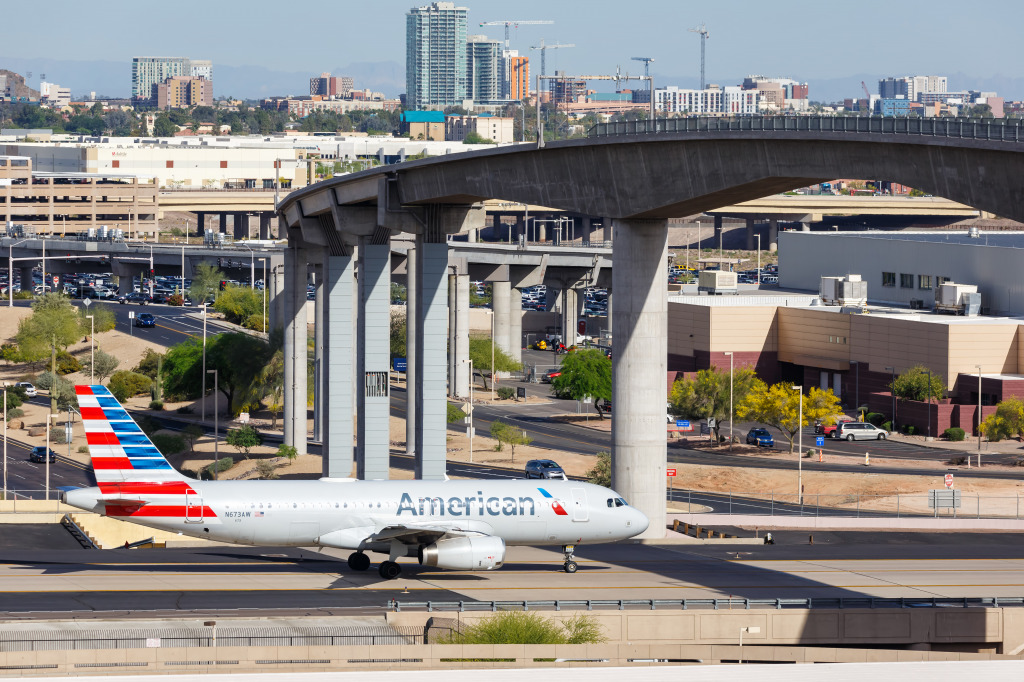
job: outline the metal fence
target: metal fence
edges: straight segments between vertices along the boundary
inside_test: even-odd
[[[709,513],[734,515],[795,516],[825,517],[829,516],[856,517],[922,517],[988,519],[1021,519],[1024,511],[1024,498],[1020,495],[988,495],[977,493],[960,492],[955,502],[947,504],[940,498],[936,506],[936,497],[929,493],[899,494],[804,494],[767,492],[721,492],[678,490],[671,495],[672,501],[689,504],[690,508],[711,507]]]
[[[698,117],[657,119],[653,120],[595,124],[587,133],[591,137],[669,133],[770,132],[842,133],[867,134],[895,134],[1024,143],[1024,121],[1013,119],[921,118],[873,117],[799,116],[750,116],[722,118]]]
[[[408,601],[390,600],[386,607],[396,612],[411,611],[444,612],[560,610],[648,610],[671,609],[681,610],[700,609],[724,610],[775,609],[797,609],[932,608],[996,608],[1024,606],[1024,597],[958,598],[912,598],[836,597],[832,598],[757,599],[737,598],[717,598],[672,600],[664,599],[576,600],[478,601]]]

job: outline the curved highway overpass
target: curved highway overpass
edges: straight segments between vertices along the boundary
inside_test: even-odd
[[[447,235],[483,225],[483,200],[496,198],[614,219],[613,400],[615,414],[612,437],[614,487],[651,518],[652,535],[664,527],[665,446],[666,292],[667,219],[690,215],[839,177],[878,178],[896,181],[1005,217],[1024,220],[1024,191],[1018,183],[1024,169],[1024,135],[1018,122],[933,119],[858,119],[797,117],[735,119],[679,119],[595,126],[588,138],[527,147],[522,145],[413,161],[328,180],[289,194],[278,209],[288,233],[293,295],[286,297],[286,386],[294,406],[305,402],[305,329],[295,322],[303,312],[307,267],[318,268],[327,298],[316,318],[324,321],[324,361],[317,381],[325,381],[327,415],[355,413],[359,422],[354,435],[348,420],[328,420],[325,474],[347,475],[354,457],[360,477],[387,475],[387,394],[380,395],[372,378],[387,370],[387,244],[392,236],[403,232],[415,235],[409,343],[410,385],[416,387],[409,434],[420,477],[443,477],[447,344],[458,348],[456,335],[445,338],[449,327],[448,287]],[[301,447],[298,419],[306,414],[293,408],[286,415],[286,439]],[[358,286],[352,278],[356,260],[360,264]],[[352,384],[361,387],[352,406]]]

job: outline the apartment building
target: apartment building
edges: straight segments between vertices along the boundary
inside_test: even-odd
[[[164,110],[174,108],[182,108],[196,106],[213,106],[212,84],[203,77],[175,76],[167,79],[162,83],[153,86],[153,100],[158,108]]]
[[[173,77],[203,78],[212,84],[213,79],[213,66],[211,60],[194,60],[182,57],[134,57],[132,63],[132,82],[131,95],[133,102],[152,102],[154,97],[154,87]]]
[[[406,90],[406,104],[409,109],[440,108],[447,106],[462,105],[467,98],[469,88],[467,74],[467,33],[468,11],[467,7],[458,7],[452,2],[434,2],[429,5],[410,9],[406,16],[407,83]]]

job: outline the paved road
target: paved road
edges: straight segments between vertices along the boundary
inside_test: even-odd
[[[618,544],[578,548],[579,572],[571,576],[559,570],[563,558],[557,548],[510,548],[504,568],[490,573],[447,572],[417,566],[414,560],[405,560],[402,579],[383,582],[374,571],[351,572],[343,561],[348,552],[331,550],[313,552],[290,548],[219,548],[187,550],[40,550],[25,546],[4,549],[0,565],[0,614],[41,618],[57,615],[107,613],[145,615],[209,613],[258,615],[302,610],[378,612],[388,600],[622,599],[860,597],[1019,597],[1024,594],[1024,553],[1017,535],[974,535],[963,542],[960,536],[920,534],[817,533],[814,546],[808,546],[805,535],[778,533],[775,546],[754,545],[710,546]]]

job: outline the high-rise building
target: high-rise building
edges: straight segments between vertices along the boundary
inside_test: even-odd
[[[177,77],[202,78],[212,85],[213,75],[212,60],[192,60],[188,58],[148,57],[134,57],[132,63],[132,83],[131,96],[133,101],[154,103],[154,86],[164,83],[168,78]]]
[[[926,96],[943,95],[947,93],[947,76],[913,76],[909,77],[880,79],[878,93],[881,99],[893,99],[904,98],[913,102],[921,102],[925,99],[936,99],[932,97],[923,97]]]
[[[467,99],[471,99],[475,103],[484,103],[503,99],[502,87],[503,83],[502,72],[503,61],[500,41],[490,40],[480,34],[467,37]]]
[[[526,99],[529,95],[529,58],[521,57],[517,50],[506,50],[503,54],[503,86],[502,95],[506,100],[519,101]]]
[[[212,106],[213,102],[212,83],[203,77],[175,76],[167,79],[162,83],[153,86],[153,94],[152,99],[159,109],[181,108],[195,106]]]
[[[552,104],[567,104],[579,102],[586,98],[587,92],[587,82],[584,80],[575,79],[571,77],[566,77],[564,71],[556,71],[555,76],[559,78],[550,81],[551,87],[550,94]]]
[[[468,8],[456,7],[453,2],[434,2],[427,6],[410,9],[407,15],[407,29],[406,106],[410,109],[462,105],[467,98],[469,88],[467,76],[467,32]]]
[[[312,96],[333,97],[347,97],[354,89],[354,78],[345,76],[339,77],[333,77],[330,73],[324,72],[318,77],[310,78],[310,90],[309,94]]]

